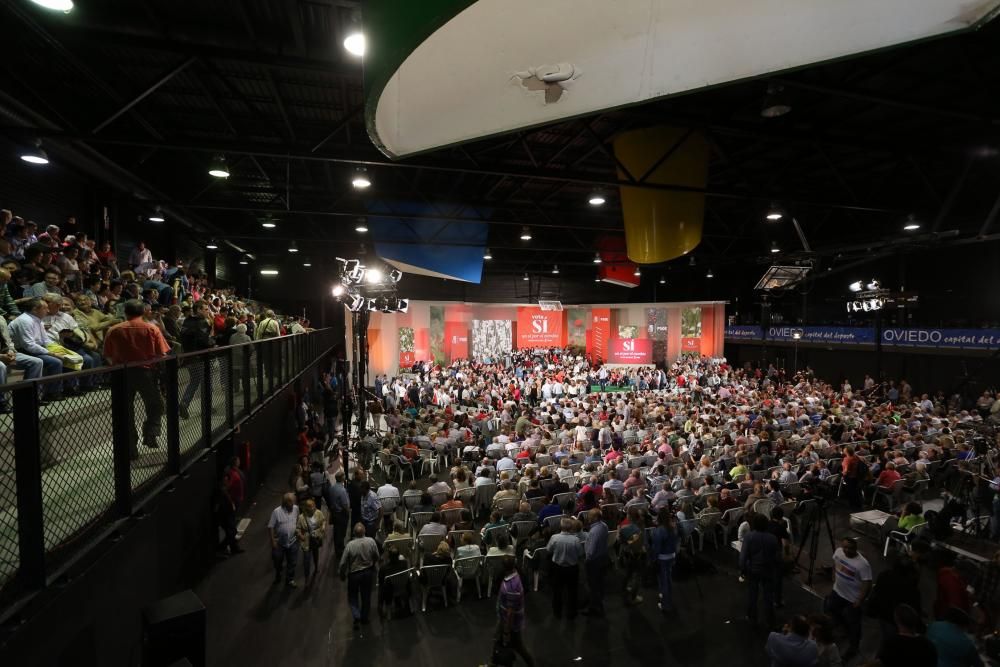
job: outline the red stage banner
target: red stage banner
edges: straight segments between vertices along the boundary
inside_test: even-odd
[[[592,318],[591,335],[590,341],[591,345],[588,350],[594,357],[602,360],[607,360],[609,355],[608,348],[611,331],[611,309],[607,308],[593,308],[591,314]]]
[[[517,345],[518,349],[524,349],[558,347],[563,346],[563,312],[557,311],[543,311],[535,307],[518,307]]]
[[[608,362],[612,364],[653,364],[652,347],[652,339],[632,339],[612,338],[610,342],[610,353]]]
[[[458,359],[467,359],[469,354],[469,346],[468,337],[469,325],[463,322],[450,322],[446,321],[444,328],[444,343],[443,345],[446,358],[449,362]]]
[[[400,369],[411,369],[415,362],[415,354],[413,351],[405,352],[401,351],[399,354],[399,365],[398,363]]]
[[[701,347],[701,338],[682,338],[682,344],[681,349],[683,353],[700,353]]]

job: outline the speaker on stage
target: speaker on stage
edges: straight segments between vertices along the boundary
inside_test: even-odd
[[[146,608],[143,613],[144,634],[143,651],[143,665],[150,667],[166,667],[189,664],[193,667],[204,667],[206,663],[206,612],[204,604],[190,589],[161,600]]]

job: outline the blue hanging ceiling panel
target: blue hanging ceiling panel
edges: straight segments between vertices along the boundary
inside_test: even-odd
[[[368,207],[368,225],[375,241],[375,252],[381,258],[405,273],[445,278],[477,284],[481,282],[484,252],[488,238],[488,224],[434,219],[434,216],[456,217],[460,207],[443,204],[432,206],[421,204],[393,202],[391,207],[381,202],[372,202]],[[407,215],[418,215],[420,219],[408,218]]]

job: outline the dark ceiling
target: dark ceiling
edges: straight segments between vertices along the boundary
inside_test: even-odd
[[[282,255],[291,238],[314,249],[314,255],[351,255],[366,238],[353,228],[373,199],[389,207],[423,205],[433,216],[460,224],[487,219],[493,256],[486,273],[542,272],[557,262],[567,274],[593,276],[594,239],[623,230],[609,140],[622,130],[656,123],[701,128],[713,143],[704,240],[695,252],[697,269],[678,259],[672,271],[760,272],[760,263],[811,258],[824,268],[841,267],[906,248],[969,243],[998,238],[994,222],[1000,203],[1000,25],[995,21],[978,32],[781,75],[793,111],[773,120],[759,115],[768,81],[751,81],[473,143],[398,162],[390,161],[373,148],[363,125],[362,66],[340,46],[346,29],[363,3],[340,0],[191,1],[187,0],[80,0],[70,15],[48,12],[25,0],[4,0],[0,15],[3,44],[0,130],[21,141],[39,136],[51,152],[101,165],[152,208],[158,204],[206,238],[214,235],[264,258]],[[775,200],[800,222],[813,253],[807,255],[789,220],[764,225],[763,212]],[[226,154],[233,176],[222,182],[205,173],[214,152]],[[355,166],[365,164],[375,185],[361,194],[349,185]],[[601,185],[612,195],[599,210],[587,204],[588,194]],[[910,213],[922,222],[921,230],[905,235],[900,228]],[[525,223],[535,232],[530,245],[517,238]],[[264,231],[258,220],[269,212],[279,225]],[[783,252],[771,255],[772,242]]]

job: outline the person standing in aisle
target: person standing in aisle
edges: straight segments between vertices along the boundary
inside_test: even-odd
[[[495,634],[494,657],[497,657],[497,651],[509,650],[519,655],[528,667],[534,667],[534,660],[524,645],[523,636],[525,617],[525,597],[523,583],[516,569],[516,561],[514,557],[508,557],[503,560],[503,579],[498,592],[497,605],[498,622]],[[495,660],[490,664],[497,665]]]
[[[378,545],[373,538],[366,536],[365,525],[359,522],[353,528],[354,538],[347,544],[340,562],[341,580],[346,579],[348,583],[348,601],[352,613],[354,629],[359,629],[362,624],[369,624],[369,618],[372,587],[380,556]]]
[[[845,537],[841,543],[841,547],[834,552],[833,561],[835,578],[833,590],[825,600],[826,612],[844,623],[848,629],[849,647],[843,658],[845,664],[859,652],[862,629],[862,605],[872,587],[872,571],[869,562],[858,552],[856,540],[852,537]]]
[[[584,544],[573,530],[575,520],[565,516],[560,522],[560,533],[551,536],[547,544],[547,549],[551,557],[552,599],[553,615],[560,619],[565,611],[570,620],[576,617],[577,611],[577,598],[579,563],[584,555]]]
[[[758,603],[758,593],[762,591],[767,626],[772,628],[775,624],[774,599],[774,580],[780,561],[780,544],[776,536],[770,532],[767,518],[759,514],[754,516],[751,525],[751,532],[743,539],[740,555],[740,569],[748,584],[748,607],[747,618],[753,626],[757,624]]]
[[[325,497],[329,515],[329,521],[333,531],[333,539],[336,558],[340,559],[344,551],[345,539],[350,519],[350,501],[347,490],[344,485],[344,474],[342,470],[338,470],[334,476],[334,482],[326,487]]]
[[[678,534],[674,515],[669,508],[662,508],[657,517],[657,528],[653,531],[650,557],[656,561],[660,601],[657,606],[662,613],[668,613],[673,610],[672,599],[672,570],[676,556],[678,540]]]
[[[299,552],[299,538],[297,530],[299,514],[299,507],[295,504],[296,498],[294,493],[287,493],[283,496],[281,505],[273,510],[267,525],[269,531],[272,556],[275,572],[274,583],[277,584],[282,579],[282,564],[284,560],[284,575],[286,586],[295,587],[295,570]]]
[[[605,579],[609,565],[608,545],[609,531],[599,508],[590,510],[588,517],[590,523],[585,544],[585,566],[590,594],[588,609],[583,612],[586,616],[604,617],[603,603]]]

